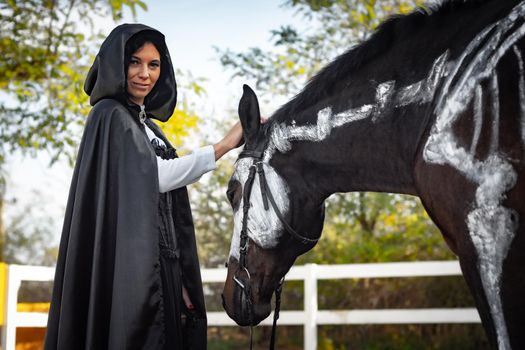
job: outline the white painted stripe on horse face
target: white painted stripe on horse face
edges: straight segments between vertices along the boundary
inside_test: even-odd
[[[260,186],[259,174],[256,174],[252,188],[250,199],[250,207],[248,215],[248,237],[259,246],[265,249],[273,248],[277,245],[278,241],[284,230],[282,223],[271,206],[267,212],[264,208]],[[272,194],[278,207],[282,214],[286,216],[289,208],[289,189],[285,182],[275,171],[269,164],[263,163],[266,178],[268,185],[268,189]],[[234,230],[231,243],[230,251],[230,255],[238,260],[240,252],[240,232],[242,227],[243,213],[242,209],[244,204],[242,199],[234,214]],[[247,179],[250,167],[253,163],[253,159],[249,158],[242,158],[237,161],[232,178],[238,181],[244,186]]]
[[[521,134],[522,142],[525,142],[525,85],[524,68],[524,64],[523,60],[522,55],[517,46],[513,47],[517,59],[519,70],[519,97],[521,116]]]

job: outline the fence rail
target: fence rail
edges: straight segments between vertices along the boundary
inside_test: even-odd
[[[392,309],[356,310],[318,310],[317,280],[368,278],[391,278],[449,276],[462,275],[458,261],[430,261],[428,262],[410,262],[336,265],[322,265],[310,264],[292,267],[285,280],[304,280],[304,310],[294,311],[281,311],[279,325],[302,325],[304,329],[304,349],[313,350],[317,348],[317,325],[395,324],[464,323],[479,323],[480,319],[477,310],[473,308]],[[54,268],[35,266],[12,265],[8,267],[5,315],[2,339],[2,350],[15,350],[16,327],[46,327],[47,314],[35,312],[17,312],[18,291],[23,281],[52,281],[54,276]],[[202,269],[202,278],[204,283],[223,283],[226,277],[226,269]],[[233,326],[236,324],[223,312],[208,312],[208,325],[213,326]],[[273,314],[261,323],[271,325]]]

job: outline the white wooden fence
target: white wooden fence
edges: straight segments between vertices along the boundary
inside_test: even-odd
[[[304,310],[292,311],[281,311],[279,325],[304,325],[304,350],[314,350],[317,346],[317,325],[379,324],[480,323],[480,318],[475,308],[390,309],[358,310],[318,310],[317,281],[356,278],[394,278],[462,275],[457,261],[430,261],[425,262],[376,263],[370,264],[322,265],[310,264],[292,267],[285,280],[304,280]],[[2,350],[15,350],[16,327],[46,327],[47,313],[27,313],[17,311],[18,292],[22,281],[53,281],[54,269],[46,267],[10,265],[8,271],[8,277],[5,313],[5,323],[2,336]],[[203,283],[225,282],[226,269],[202,269]],[[236,324],[223,312],[208,312],[208,325],[213,326],[233,326]],[[261,324],[271,325],[273,313]]]

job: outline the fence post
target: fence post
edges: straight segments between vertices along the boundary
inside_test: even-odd
[[[4,324],[2,338],[2,350],[14,350],[16,345],[17,309],[18,290],[19,290],[21,283],[19,275],[17,272],[17,266],[10,265],[7,270],[7,289]]]
[[[6,349],[6,331],[7,323],[6,325],[7,311],[7,301],[8,303],[7,295],[8,279],[7,281],[8,275],[8,265],[4,263],[0,263],[0,301],[2,304],[0,307],[1,316],[0,314],[0,325],[2,326],[1,337],[1,349]]]
[[[304,283],[304,309],[305,313],[304,336],[304,350],[317,350],[317,315],[318,307],[317,284],[317,264],[305,264],[306,271]]]

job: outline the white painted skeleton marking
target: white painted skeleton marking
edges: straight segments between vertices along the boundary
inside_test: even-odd
[[[424,150],[424,159],[430,163],[448,165],[456,169],[473,182],[477,184],[476,197],[473,210],[468,214],[467,223],[472,241],[478,253],[478,268],[497,334],[499,350],[511,349],[504,317],[500,295],[502,267],[515,234],[517,215],[513,210],[502,205],[505,195],[515,184],[518,175],[504,155],[498,153],[499,125],[499,94],[496,67],[502,57],[525,33],[525,24],[512,31],[517,20],[525,17],[525,1],[512,10],[508,16],[488,27],[473,40],[468,46],[444,84],[444,88],[435,109],[437,119]],[[490,155],[484,160],[476,160],[474,152],[468,152],[457,144],[452,128],[453,124],[465,110],[474,97],[476,104],[480,98],[479,85],[484,79],[491,79],[492,115],[494,119],[490,150]],[[477,144],[478,125],[481,121],[481,114],[476,113],[475,107],[476,127],[472,145]],[[473,55],[469,62],[465,63],[466,57]],[[460,76],[458,73],[461,67],[465,67]]]
[[[376,89],[376,102],[375,109],[373,113],[372,121],[375,122],[379,120],[384,114],[383,112],[390,103],[395,92],[394,88],[395,86],[395,81],[388,81],[378,85]]]
[[[434,97],[437,86],[443,76],[447,75],[447,63],[449,52],[447,51],[434,61],[433,65],[427,78],[414,84],[408,86],[404,88],[399,92],[396,103],[397,106],[404,106],[415,103],[422,104],[430,102]]]
[[[521,137],[523,142],[525,143],[525,84],[524,69],[524,65],[522,55],[517,46],[513,47],[517,59],[519,70],[519,89],[521,118]]]
[[[273,125],[270,135],[270,140],[265,152],[264,161],[268,163],[276,150],[284,154],[290,150],[292,141],[306,141],[319,142],[325,140],[331,133],[332,129],[371,117],[373,122],[379,120],[385,108],[390,104],[400,107],[412,104],[422,104],[430,102],[433,98],[440,79],[447,74],[446,69],[448,50],[435,60],[427,78],[395,91],[396,81],[387,81],[376,86],[375,104],[367,104],[334,114],[331,107],[326,107],[317,112],[317,124],[296,126],[295,124],[289,125],[282,123]]]
[[[482,109],[483,95],[482,88],[479,83],[476,87],[475,99],[473,109],[474,107],[474,119],[475,127],[472,141],[470,151],[471,155],[475,157],[476,149],[478,144],[482,126],[483,120],[483,113]]]
[[[491,77],[492,107],[492,130],[491,141],[489,151],[490,155],[497,151],[499,143],[499,137],[500,115],[499,92],[499,88],[497,74],[495,70]]]
[[[250,199],[251,207],[248,216],[248,236],[258,245],[266,249],[274,247],[278,242],[279,234],[283,229],[282,224],[273,209],[266,211],[264,210],[259,180],[257,174],[253,185]],[[271,166],[264,164],[264,169],[269,189],[272,193],[279,209],[284,213],[288,211],[289,206],[288,195],[289,191],[287,186],[284,182]],[[240,231],[242,226],[242,215],[243,200],[242,199],[238,209],[234,214],[234,231],[231,244],[230,255],[239,260]],[[253,160],[249,158],[242,158],[237,161],[232,178],[238,181],[243,185],[247,180],[249,169],[252,164]]]

